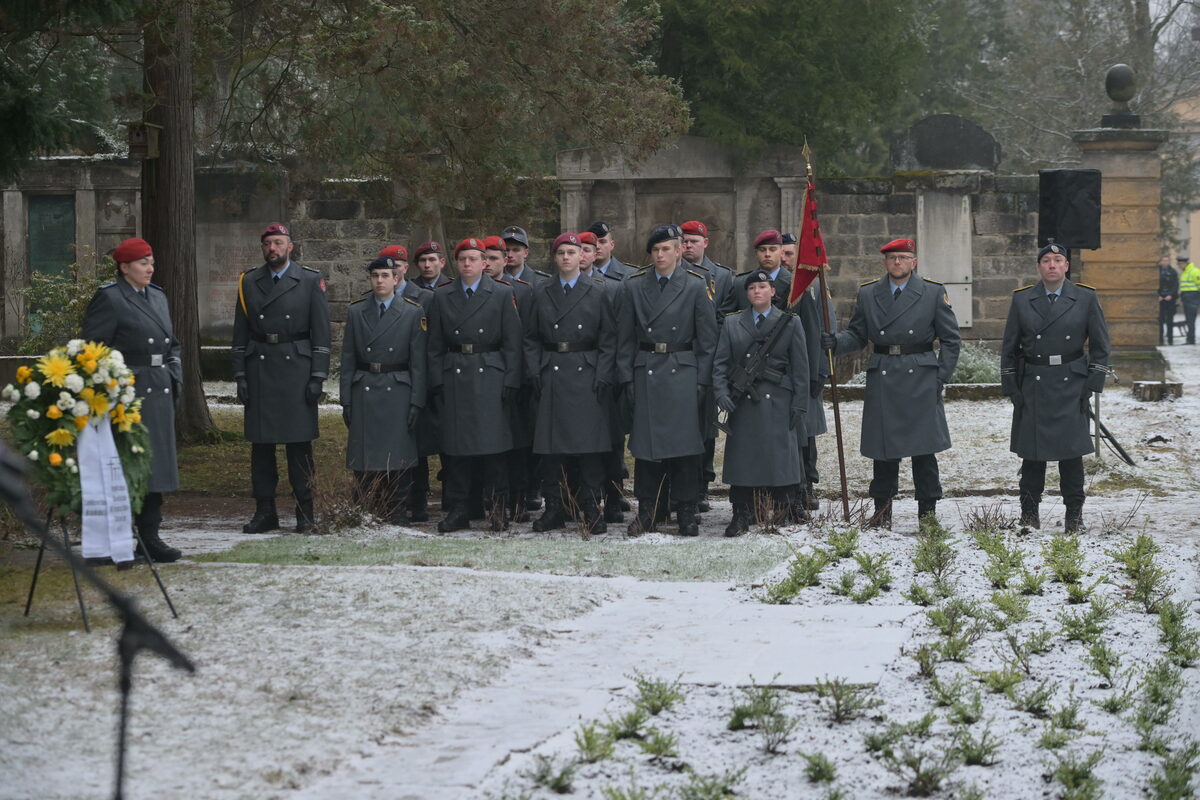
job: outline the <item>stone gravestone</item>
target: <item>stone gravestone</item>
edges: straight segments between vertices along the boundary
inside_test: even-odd
[[[894,169],[898,172],[907,172],[927,170],[974,170],[993,171],[1000,161],[1000,146],[993,136],[973,121],[957,115],[939,114],[923,118],[893,140],[891,155]]]

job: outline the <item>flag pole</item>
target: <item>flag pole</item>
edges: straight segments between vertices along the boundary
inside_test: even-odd
[[[850,518],[843,438],[838,395],[838,383],[833,350],[825,352],[829,363],[831,398],[834,417],[842,505],[844,521],[849,522]],[[828,289],[826,275],[827,263],[818,269],[819,287],[823,320],[823,328],[825,332],[833,333],[829,303],[830,294]],[[802,151],[806,164],[806,175],[808,187],[806,191],[806,202],[808,197],[808,192],[813,185],[813,170],[811,164],[811,151],[805,139]],[[801,230],[804,231],[802,215]]]

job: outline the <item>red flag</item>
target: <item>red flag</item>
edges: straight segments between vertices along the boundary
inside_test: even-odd
[[[827,256],[816,216],[815,186],[810,179],[807,185],[800,233],[798,240],[797,266],[792,281],[787,306],[793,306],[816,278],[820,270],[828,266]]]

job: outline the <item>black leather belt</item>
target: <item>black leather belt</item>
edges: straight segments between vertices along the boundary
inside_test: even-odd
[[[926,343],[906,345],[886,345],[874,344],[874,353],[882,355],[904,355],[928,352],[932,351],[933,347],[932,343]]]
[[[693,351],[693,342],[670,343],[666,342],[641,342],[638,347],[641,351],[657,353],[663,354],[684,351]]]
[[[449,352],[468,354],[477,354],[493,352],[498,352],[501,348],[497,345],[488,345],[467,343],[461,344],[448,344],[447,348]]]
[[[289,334],[269,334],[251,333],[250,337],[256,341],[269,344],[275,344],[288,343],[302,340],[306,340],[310,338],[309,332]]]
[[[1024,354],[1023,357],[1026,363],[1042,366],[1067,364],[1076,360],[1084,357],[1084,350],[1078,350],[1070,353],[1059,355],[1038,355]]]
[[[356,370],[369,372],[374,374],[409,371],[410,367],[409,362],[400,362],[387,364],[375,362],[356,362]]]
[[[167,361],[168,354],[141,354],[135,355],[125,354],[125,365],[132,367],[164,367]]]
[[[594,339],[575,342],[562,342],[544,341],[543,345],[544,351],[563,353],[593,351],[597,349],[597,343]]]

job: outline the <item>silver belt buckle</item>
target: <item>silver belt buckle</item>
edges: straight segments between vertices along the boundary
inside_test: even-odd
[[[901,349],[901,345],[888,345],[888,355],[902,355]]]
[[[265,336],[267,344],[279,344],[279,334],[266,334]]]
[[[381,371],[382,365],[381,363],[371,362],[369,365],[369,371],[374,374],[379,374]]]
[[[462,354],[473,354],[474,352],[472,343],[461,344]]]
[[[150,366],[155,367],[159,367],[163,366],[163,354],[152,354],[150,357]]]
[[[570,342],[557,342],[557,352],[561,353],[565,353],[570,352]]]
[[[666,354],[667,352],[668,343],[664,342],[654,342],[654,352],[657,354]]]
[[[1053,366],[1056,365],[1060,365],[1063,363],[1062,359],[1062,355],[1049,355],[1048,358],[1048,364]]]

